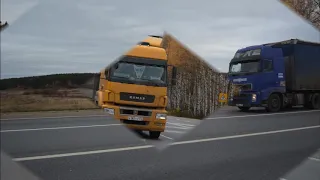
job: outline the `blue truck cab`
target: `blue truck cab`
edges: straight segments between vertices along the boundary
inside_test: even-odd
[[[299,39],[292,39],[290,40],[274,43],[251,46],[237,50],[229,65],[229,71],[228,76],[232,89],[228,101],[228,106],[236,106],[241,110],[246,111],[253,107],[265,107],[268,112],[276,112],[283,108],[299,105],[304,105],[313,109],[319,109],[320,105],[320,57],[320,44],[298,40]]]

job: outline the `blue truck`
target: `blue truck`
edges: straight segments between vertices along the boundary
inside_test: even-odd
[[[243,111],[247,111],[252,107],[265,107],[268,112],[277,112],[293,106],[303,106],[310,109],[320,109],[320,43],[303,41],[299,39],[292,39],[284,41],[252,46],[240,49],[236,52],[229,64],[228,78],[231,86],[231,91],[228,100],[228,106],[236,106]]]

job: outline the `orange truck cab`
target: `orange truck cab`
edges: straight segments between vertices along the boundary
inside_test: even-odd
[[[129,128],[140,131],[149,131],[150,138],[159,138],[160,135],[165,129],[167,118],[167,113],[166,108],[168,101],[167,91],[168,83],[168,70],[169,66],[165,49],[161,47],[162,37],[156,36],[150,36],[136,45],[123,56],[100,72],[99,86],[96,86],[96,99],[97,103],[104,111],[123,123]],[[175,73],[172,73],[172,79],[175,79]],[[173,72],[175,72],[177,68],[173,67]]]

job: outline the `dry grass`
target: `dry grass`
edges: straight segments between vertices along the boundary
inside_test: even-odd
[[[72,110],[97,109],[97,106],[88,98],[84,96],[79,92],[75,89],[58,90],[48,89],[43,90],[17,90],[5,91],[1,92],[1,113],[14,112],[20,112],[43,111],[51,111]]]

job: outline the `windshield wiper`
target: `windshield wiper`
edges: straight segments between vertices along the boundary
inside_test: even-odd
[[[112,77],[125,79],[130,79],[130,77],[126,77],[118,76],[114,76]]]

